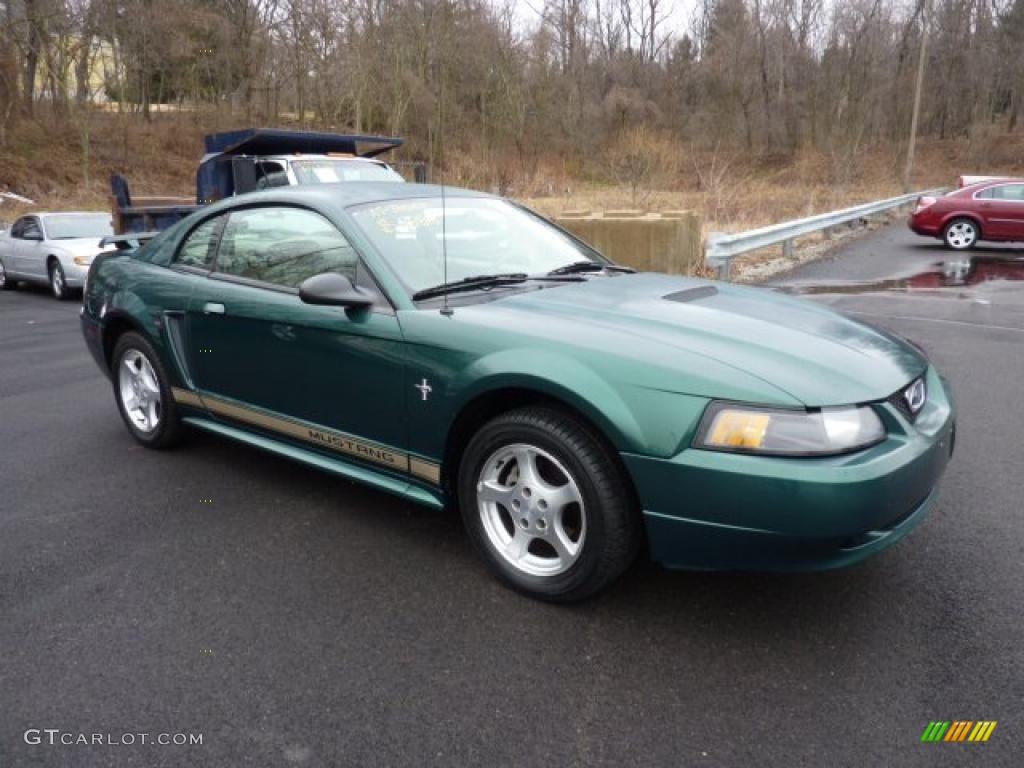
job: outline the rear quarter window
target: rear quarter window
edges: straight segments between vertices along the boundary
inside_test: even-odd
[[[158,266],[169,266],[173,257],[177,240],[178,224],[158,234],[151,240],[131,252],[131,258],[139,261],[143,261]]]
[[[204,222],[194,229],[186,238],[173,258],[173,264],[202,269],[209,269],[212,265],[221,229],[225,220],[225,216],[218,216]]]

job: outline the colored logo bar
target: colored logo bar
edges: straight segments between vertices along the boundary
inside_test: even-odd
[[[972,742],[979,742],[988,741],[998,721],[931,721],[925,729],[921,737],[922,742],[952,741],[957,742],[967,741]]]

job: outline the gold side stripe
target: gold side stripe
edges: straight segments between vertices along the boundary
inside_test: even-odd
[[[440,485],[440,467],[438,464],[409,456],[409,469],[410,473],[426,480],[436,485]]]
[[[408,473],[435,484],[440,483],[440,466],[435,463],[373,443],[360,440],[344,433],[295,420],[274,416],[259,410],[222,400],[209,395],[201,396],[196,392],[172,387],[172,394],[176,402],[198,408],[204,408],[214,413],[245,423],[292,437],[315,445],[391,468],[399,472]]]
[[[193,407],[203,408],[203,404],[201,398],[195,393],[187,390],[176,388],[172,388],[172,394],[176,402]]]
[[[402,472],[408,472],[408,456],[391,450],[355,439],[340,433],[273,416],[242,406],[205,396],[203,400],[209,410],[224,416],[303,440],[314,444],[390,467]]]

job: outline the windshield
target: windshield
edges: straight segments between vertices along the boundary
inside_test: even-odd
[[[482,198],[448,197],[445,206],[445,231],[447,246],[447,275],[445,271],[442,246],[442,203],[439,197],[375,203],[352,210],[353,217],[411,293],[446,282],[454,282],[468,277],[501,273],[543,274],[560,267],[583,260],[598,260],[598,255],[543,220],[503,200]]]
[[[402,176],[384,164],[349,158],[310,158],[312,159],[294,160],[290,162],[298,184],[310,184],[361,181],[386,181],[405,182]]]
[[[82,238],[100,238],[113,234],[110,214],[98,214],[59,214],[46,216],[44,222],[47,237],[52,240]]]

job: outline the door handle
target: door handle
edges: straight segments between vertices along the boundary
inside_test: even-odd
[[[203,312],[206,314],[225,314],[225,307],[223,303],[208,302],[203,305]]]

